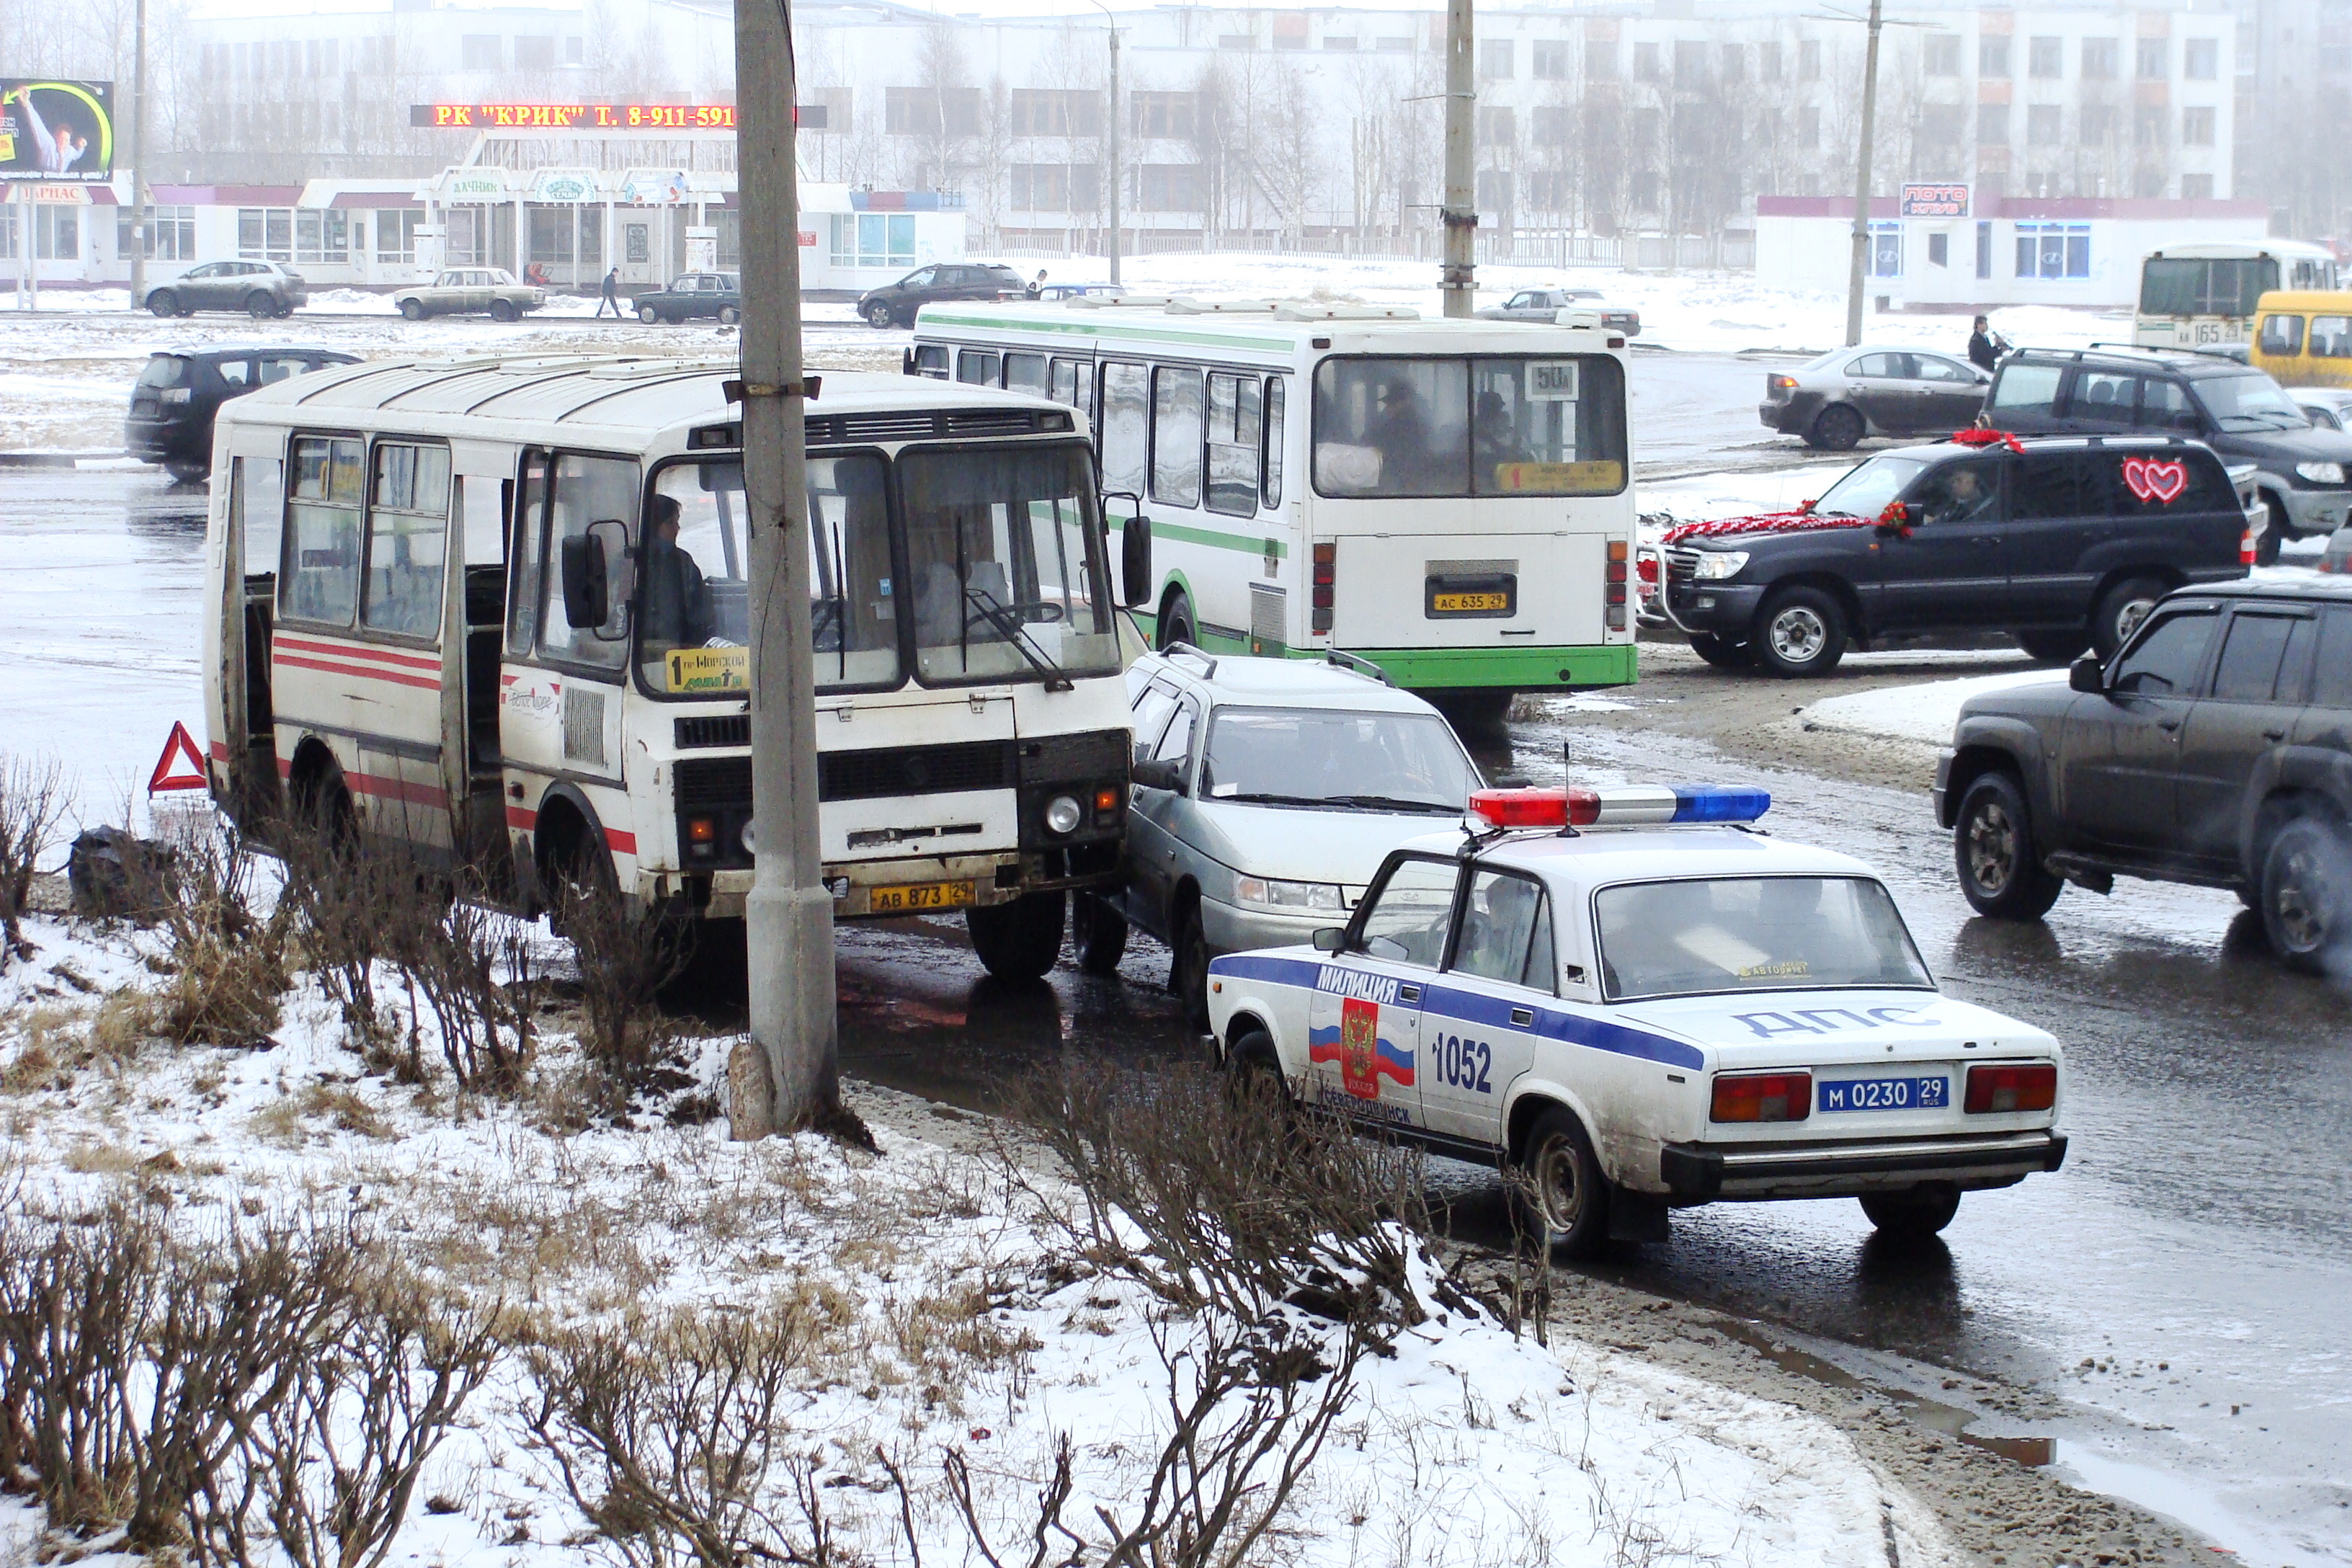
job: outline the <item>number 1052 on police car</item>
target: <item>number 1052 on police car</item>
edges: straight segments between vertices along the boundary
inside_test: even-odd
[[[1823,1112],[1948,1109],[1948,1079],[1941,1075],[1929,1077],[1889,1078],[1820,1082],[1817,1089],[1818,1109]]]

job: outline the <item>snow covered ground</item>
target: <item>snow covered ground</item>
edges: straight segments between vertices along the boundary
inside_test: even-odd
[[[730,1143],[719,1125],[566,1128],[562,1086],[579,1060],[553,1015],[536,1071],[543,1088],[513,1101],[464,1095],[442,1080],[401,1087],[345,1048],[334,1008],[310,981],[299,980],[263,1049],[169,1048],[98,1022],[105,1002],[152,984],[161,944],[151,935],[40,918],[27,927],[38,955],[0,974],[0,1160],[27,1208],[80,1208],[115,1199],[160,1205],[184,1236],[270,1215],[351,1224],[460,1298],[528,1310],[541,1337],[598,1322],[649,1333],[685,1310],[814,1313],[824,1342],[792,1380],[783,1447],[822,1498],[837,1542],[875,1564],[910,1562],[883,1455],[907,1476],[923,1562],[980,1562],[940,1482],[950,1452],[964,1456],[998,1548],[1024,1540],[1058,1438],[1072,1439],[1076,1486],[1063,1518],[1098,1537],[1095,1503],[1132,1518],[1142,1478],[1172,1426],[1168,1388],[1202,1322],[1171,1311],[1129,1279],[1074,1258],[1045,1206],[1069,1201],[1050,1177],[1018,1186],[991,1156],[924,1135],[929,1108],[883,1091],[852,1090],[882,1142],[878,1159],[812,1136]],[[1954,1560],[1932,1517],[1871,1471],[1847,1436],[1811,1415],[1643,1365],[1597,1344],[1516,1339],[1481,1310],[1444,1306],[1425,1265],[1414,1278],[1432,1317],[1372,1359],[1263,1559],[1298,1565],[1617,1564],[1685,1559],[1767,1568],[1877,1567],[1898,1543],[1906,1563]],[[428,1466],[402,1532],[392,1559],[490,1568],[574,1563],[593,1531],[525,1423],[533,1379],[511,1354]],[[38,1517],[0,1503],[0,1561],[27,1561]],[[1292,1308],[1275,1308],[1296,1332],[1328,1340],[1333,1327]],[[695,1070],[710,1079],[729,1041],[700,1042]]]
[[[1803,710],[1807,726],[1843,732],[1909,741],[1938,746],[1948,744],[1962,704],[1972,696],[2021,686],[2065,681],[2065,673],[2040,668],[1849,693],[1816,701]]]

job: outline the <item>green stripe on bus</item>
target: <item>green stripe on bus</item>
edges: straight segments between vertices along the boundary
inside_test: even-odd
[[[1170,540],[1240,552],[1262,557],[1287,558],[1289,552],[1286,542],[1268,537],[1255,537],[1164,521],[1155,518],[1150,525],[1153,540]],[[1122,533],[1125,518],[1110,517],[1106,520],[1109,532]]]
[[[1453,689],[1507,687],[1526,691],[1632,684],[1637,679],[1635,647],[1630,644],[1537,647],[1406,649],[1351,648],[1346,651],[1381,667],[1398,686],[1415,690]],[[1321,657],[1318,650],[1301,650],[1303,657]]]
[[[919,329],[932,326],[957,326],[1089,338],[1121,339],[1149,342],[1178,343],[1209,347],[1239,347],[1294,353],[1299,346],[1295,339],[1244,335],[1239,332],[1216,333],[1170,328],[1141,327],[1129,323],[1036,321],[1027,317],[1000,318],[926,311],[918,324]]]

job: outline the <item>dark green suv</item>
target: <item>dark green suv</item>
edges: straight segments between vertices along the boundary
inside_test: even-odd
[[[2067,681],[2014,687],[1969,699],[1938,768],[1935,796],[1938,822],[1952,830],[1962,893],[1980,914],[2036,920],[2069,882],[2105,893],[2117,875],[2229,888],[2261,913],[2271,944],[2291,965],[2342,973],[2352,961],[2352,581],[2315,579],[2185,588],[2162,599],[2114,659],[2077,661]]]

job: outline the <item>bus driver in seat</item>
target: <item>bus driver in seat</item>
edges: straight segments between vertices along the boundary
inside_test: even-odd
[[[646,645],[694,647],[705,646],[715,633],[709,595],[703,574],[693,556],[678,544],[680,505],[674,497],[656,494],[646,507],[647,526],[644,552],[644,589],[642,596],[642,635]]]

